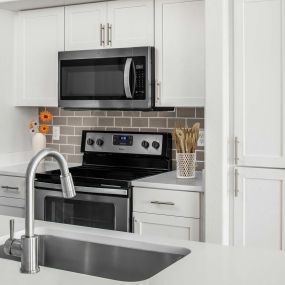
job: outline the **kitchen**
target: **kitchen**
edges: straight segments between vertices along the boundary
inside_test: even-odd
[[[12,241],[8,254],[16,254],[17,261],[9,260],[9,256],[0,253],[2,283],[11,284],[33,282],[62,284],[75,283],[125,284],[130,281],[145,284],[188,284],[192,281],[201,284],[283,284],[284,212],[283,192],[284,178],[283,131],[282,48],[283,1],[170,0],[62,1],[9,0],[0,2],[1,65],[0,70],[2,131],[0,161],[1,196],[0,200],[1,244]],[[199,136],[195,144],[196,178],[178,178],[180,153],[173,129],[194,128],[195,123],[199,124]],[[27,197],[34,198],[35,232],[39,237],[39,257],[40,272],[36,274],[20,274],[19,256],[26,257],[18,247],[19,237],[24,233],[24,242],[38,239],[28,235],[31,227],[33,203],[28,202]],[[28,163],[41,143],[32,132],[42,126],[46,126],[45,143],[52,153],[42,153],[42,159],[52,156],[39,165],[34,187],[35,196],[28,194],[25,176]],[[74,181],[76,196],[71,199],[62,199],[60,183],[72,185],[64,180],[60,181],[56,153],[60,152],[67,162]],[[73,241],[78,263],[90,257],[89,270],[74,265],[71,255],[66,253],[67,263],[60,259],[53,246],[56,242],[67,252]],[[125,264],[117,271],[109,264],[122,265],[112,253],[122,248],[121,257]],[[51,253],[51,260],[42,260],[45,244]],[[150,252],[158,252],[156,266],[149,262]],[[51,121],[38,120],[39,114],[51,114]],[[104,258],[97,265],[93,258],[101,251]],[[142,267],[140,273],[129,260],[136,260]],[[168,255],[169,263],[162,263],[164,254]],[[34,118],[29,132],[26,125]],[[92,260],[93,246],[99,245],[95,252]],[[26,234],[23,229],[26,216]]]

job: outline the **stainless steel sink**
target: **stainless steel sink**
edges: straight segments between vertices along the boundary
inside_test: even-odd
[[[50,235],[40,235],[39,244],[39,265],[69,271],[90,275],[111,279],[122,281],[127,281],[132,282],[145,280],[153,276],[177,261],[190,253],[189,249],[177,248],[177,253],[173,249],[166,252],[158,248],[158,251],[146,249],[141,249],[95,243],[69,239]],[[20,261],[19,258],[4,255],[3,244],[0,248],[0,258]]]

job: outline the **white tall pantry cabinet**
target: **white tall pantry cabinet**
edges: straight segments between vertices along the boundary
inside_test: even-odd
[[[234,220],[234,245],[238,245],[276,249],[284,249],[284,222],[285,218],[284,199],[285,157],[285,96],[284,91],[285,75],[284,71],[285,65],[284,57],[285,47],[285,0],[266,0],[262,1],[250,0],[234,0],[234,96],[235,116],[234,120],[235,128],[235,158],[236,162],[235,179]]]
[[[262,248],[278,250],[284,250],[285,244],[285,221],[284,217],[285,211],[285,170],[260,168],[239,168],[238,184],[240,193],[235,198],[235,230],[234,237],[236,246],[258,247]]]
[[[236,0],[235,5],[235,114],[236,117],[235,124],[236,137],[238,141],[236,145],[237,149],[238,165],[247,166],[285,168],[285,126],[284,122],[285,100],[284,88],[285,78],[285,63],[284,59],[285,45],[284,23],[285,9],[283,0],[266,0],[262,1]]]

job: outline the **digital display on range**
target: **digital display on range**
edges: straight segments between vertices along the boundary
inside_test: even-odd
[[[132,146],[133,144],[133,136],[129,135],[114,135],[113,138],[113,145],[119,145]]]

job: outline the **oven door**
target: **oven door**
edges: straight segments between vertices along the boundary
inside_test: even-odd
[[[130,199],[126,196],[105,195],[86,193],[81,192],[81,187],[76,187],[76,197],[71,199],[63,199],[61,191],[54,190],[50,190],[46,188],[36,187],[35,192],[35,218],[39,220],[83,226],[114,230],[130,232],[131,231],[130,212]],[[87,187],[88,191],[92,191],[92,188]]]
[[[153,48],[144,48],[116,49],[85,51],[75,51],[59,53],[59,106],[67,108],[112,109],[147,109],[152,107],[152,93],[154,82],[154,76],[151,69]]]

